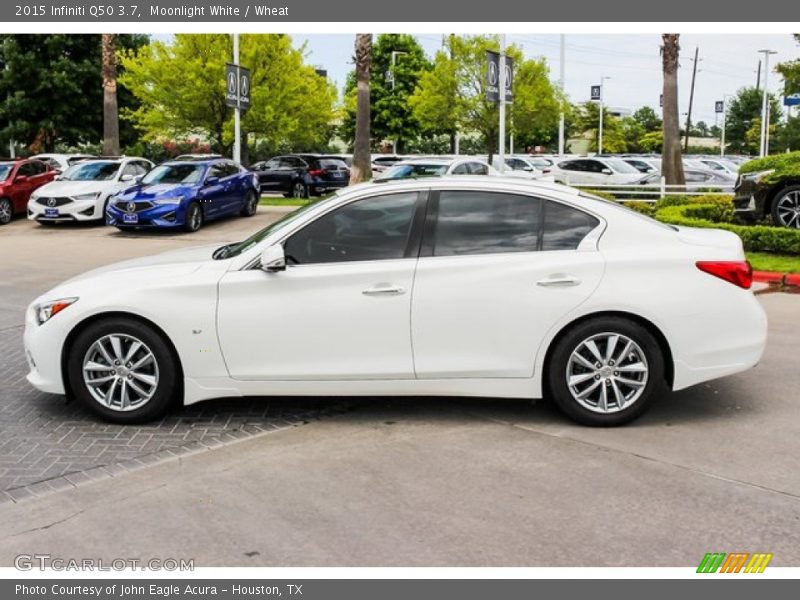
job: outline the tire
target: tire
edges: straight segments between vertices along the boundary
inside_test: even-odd
[[[628,319],[617,317],[597,317],[583,322],[566,331],[556,343],[547,364],[546,383],[553,400],[561,411],[576,422],[590,426],[617,426],[633,421],[648,409],[656,393],[664,384],[664,358],[659,343],[647,329]],[[592,347],[598,352],[599,358],[592,352]]]
[[[68,351],[67,371],[69,389],[73,396],[104,420],[122,424],[143,423],[160,417],[168,410],[180,388],[180,366],[164,337],[150,326],[133,319],[122,317],[114,317],[95,322],[79,333]],[[129,354],[135,344],[140,344],[133,354]],[[93,387],[86,378],[98,381]],[[85,366],[95,367],[86,371]]]
[[[255,215],[257,211],[259,201],[259,197],[256,192],[251,190],[247,194],[245,198],[243,207],[241,211],[241,216],[251,217]]]
[[[308,187],[303,181],[297,181],[292,184],[291,197],[294,198],[305,199],[309,197],[309,192]]]
[[[192,202],[188,205],[187,209],[185,222],[183,227],[185,231],[192,233],[197,231],[203,226],[203,214],[200,205],[196,202]]]
[[[786,187],[777,194],[773,200],[771,208],[771,214],[773,222],[776,226],[785,227],[795,229],[800,229],[800,185],[795,185]]]
[[[13,216],[13,206],[10,199],[6,198],[0,198],[0,225],[4,225],[9,223]]]

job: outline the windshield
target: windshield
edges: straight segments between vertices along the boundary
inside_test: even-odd
[[[639,172],[636,168],[624,161],[619,159],[605,159],[605,162],[615,171],[619,173],[626,174],[639,174]]]
[[[201,179],[206,166],[197,164],[170,164],[159,166],[148,172],[141,181],[144,185],[162,184],[191,184],[198,183]]]
[[[311,209],[320,206],[322,203],[330,201],[337,197],[335,193],[333,196],[312,202],[284,216],[278,220],[257,232],[245,240],[226,246],[217,249],[214,254],[214,259],[225,259],[240,255],[254,247],[268,236],[293,222]]]
[[[5,181],[9,176],[13,168],[13,164],[0,164],[0,181]]]
[[[95,162],[91,163],[79,163],[67,169],[61,177],[62,180],[71,181],[105,181],[112,180],[116,175],[120,167],[120,163],[116,162]]]
[[[447,169],[447,165],[443,164],[417,163],[411,164],[398,164],[389,168],[376,179],[396,179],[420,177],[442,175],[446,173]]]

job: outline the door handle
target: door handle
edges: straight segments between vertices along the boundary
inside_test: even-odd
[[[571,275],[557,274],[556,275],[552,275],[536,282],[538,286],[547,287],[567,287],[581,284],[581,280]]]
[[[389,286],[378,286],[371,288],[366,289],[362,291],[363,295],[371,296],[384,295],[400,295],[405,293],[405,288],[398,286],[387,285]]]

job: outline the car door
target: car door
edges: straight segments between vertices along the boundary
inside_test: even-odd
[[[599,160],[593,159],[586,159],[582,161],[584,164],[584,179],[583,183],[604,185],[609,183],[611,179],[613,171],[608,165]]]
[[[558,164],[557,168],[559,172],[559,181],[566,183],[567,185],[588,183],[587,174],[587,168],[586,161],[582,160],[569,160]]]
[[[258,172],[259,184],[262,192],[276,191],[279,186],[279,173],[275,172],[280,168],[280,158],[278,157],[267,161],[260,166]]]
[[[225,172],[222,163],[217,162],[210,165],[205,176],[205,183],[201,191],[201,198],[204,218],[209,219],[219,216],[225,205],[228,193],[226,189]]]
[[[565,315],[588,298],[603,276],[604,260],[591,239],[582,242],[602,225],[596,217],[568,205],[517,193],[453,190],[432,193],[427,223],[414,283],[411,326],[416,377],[421,379],[464,378],[527,378],[532,376],[537,350],[550,329]]]
[[[415,192],[387,192],[354,201],[330,211],[306,225],[283,241],[287,265],[284,271],[267,273],[257,268],[226,273],[219,285],[218,331],[220,343],[231,377],[244,380],[319,380],[410,379],[414,377],[410,329],[411,294],[424,212],[424,198]]]
[[[223,213],[227,215],[237,213],[241,208],[244,195],[243,185],[242,184],[243,180],[239,177],[240,173],[239,167],[234,162],[226,161],[221,164],[223,175],[222,183],[223,181],[224,194],[220,210]]]
[[[14,177],[14,184],[12,190],[12,201],[14,205],[14,212],[20,212],[24,210],[32,192],[38,186],[36,181],[37,171],[32,162],[23,162],[19,167]]]

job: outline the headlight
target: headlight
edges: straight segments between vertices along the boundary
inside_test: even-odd
[[[35,311],[36,319],[39,325],[44,323],[79,299],[76,297],[71,298],[65,298],[47,302],[40,304],[35,307]]]
[[[82,201],[95,200],[100,194],[100,192],[96,192],[92,193],[79,194],[74,196],[73,197],[75,201]]]
[[[180,196],[175,197],[167,198],[157,198],[152,200],[153,203],[157,205],[176,205],[181,203],[184,198]]]
[[[750,181],[758,183],[771,174],[774,173],[775,169],[770,169],[768,170],[762,171],[741,175],[742,181]]]

